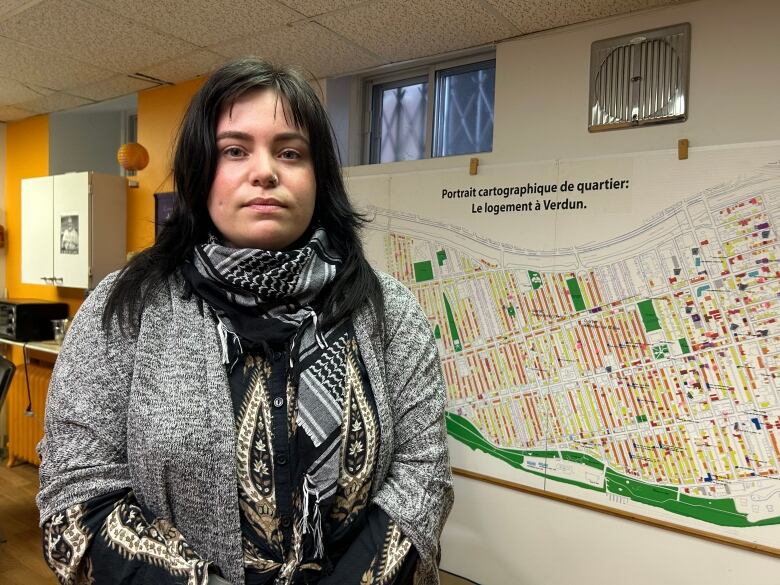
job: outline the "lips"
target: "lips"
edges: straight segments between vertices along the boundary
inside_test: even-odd
[[[271,197],[257,197],[247,202],[245,206],[254,207],[286,207],[279,200]]]
[[[247,202],[244,207],[254,212],[262,214],[274,214],[286,208],[286,206],[282,202],[275,198],[269,197],[256,197]]]

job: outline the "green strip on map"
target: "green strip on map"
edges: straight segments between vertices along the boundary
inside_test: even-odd
[[[506,309],[509,316],[514,317],[516,316],[516,312],[514,306],[510,305],[506,308]]]
[[[690,352],[690,347],[687,341],[688,340],[684,338],[680,338],[678,341],[681,350],[683,354],[691,353]]]
[[[434,335],[435,339],[441,339],[441,330],[439,325],[437,324],[434,329]]]
[[[752,522],[748,520],[746,513],[737,511],[734,498],[707,498],[690,496],[680,493],[678,489],[673,487],[659,486],[639,481],[620,474],[608,467],[606,474],[607,491],[629,498],[635,501],[661,508],[673,513],[722,526],[741,527],[748,527],[780,524],[780,516]]]
[[[599,470],[604,470],[604,464],[596,459],[586,454],[568,451],[562,451],[562,459],[578,463],[580,463]]]
[[[569,289],[574,306],[577,311],[582,311],[586,309],[584,299],[578,282],[576,278],[566,279],[566,283]]]
[[[641,415],[637,415],[636,417],[636,421],[639,423],[647,422],[648,418],[647,415],[643,414]]]
[[[543,281],[540,273],[536,271],[528,270],[529,281],[530,281],[533,290],[537,290],[543,285]]]
[[[433,269],[431,261],[422,261],[413,264],[414,271],[415,275],[415,281],[419,283],[431,280],[433,280]]]
[[[443,266],[444,263],[447,258],[446,252],[444,250],[440,250],[436,252],[437,261],[439,266]]]
[[[638,306],[643,323],[647,332],[657,331],[661,329],[660,321],[654,308],[652,299],[638,302]]]
[[[691,496],[681,493],[677,487],[657,485],[637,480],[607,467],[600,461],[588,455],[571,451],[523,450],[498,447],[486,440],[477,428],[466,418],[447,411],[446,424],[448,434],[471,449],[481,451],[525,472],[559,482],[595,491],[613,493],[640,503],[660,508],[676,514],[722,526],[745,527],[780,525],[780,515],[753,522],[749,521],[746,513],[737,511],[734,498],[710,498]],[[593,485],[557,476],[551,472],[543,472],[528,467],[527,457],[541,459],[562,459],[586,465],[596,470],[604,472],[603,485]]]
[[[462,345],[460,341],[457,329],[452,311],[448,300],[446,296],[447,295],[443,295],[444,303],[448,321],[452,340],[455,351],[458,352],[462,350]]]

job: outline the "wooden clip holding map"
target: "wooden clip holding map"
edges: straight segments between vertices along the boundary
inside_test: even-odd
[[[688,155],[689,139],[679,139],[678,142],[678,160],[684,160],[688,159]]]

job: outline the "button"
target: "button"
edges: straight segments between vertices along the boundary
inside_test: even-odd
[[[277,455],[276,460],[277,464],[282,465],[286,465],[288,462],[288,457],[285,455]]]
[[[273,361],[279,361],[282,357],[282,353],[278,351],[274,351],[272,354],[272,357]]]
[[[289,515],[283,515],[280,520],[281,526],[284,528],[288,528],[292,525],[292,521]]]
[[[277,408],[282,408],[280,407],[284,406],[284,402],[285,402],[283,397],[275,397],[273,401],[273,406]]]

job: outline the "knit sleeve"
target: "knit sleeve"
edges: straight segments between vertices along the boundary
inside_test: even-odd
[[[146,518],[133,492],[127,457],[127,425],[129,398],[135,352],[135,339],[121,334],[116,323],[106,331],[102,324],[103,311],[114,275],[103,281],[90,295],[79,310],[65,339],[53,371],[48,393],[43,438],[37,448],[42,462],[39,469],[40,489],[37,499],[44,536],[44,550],[47,561],[63,583],[184,583],[200,585],[208,564],[197,558],[172,525],[161,519]],[[93,581],[76,578],[80,571],[96,571],[107,577]],[[171,576],[168,581],[151,578],[158,573]]]
[[[437,347],[427,318],[411,292],[397,281],[385,275],[383,281],[386,308],[383,350],[385,370],[384,380],[392,417],[393,435],[393,448],[387,476],[373,499],[398,525],[419,553],[418,583],[438,583],[437,562],[439,538],[453,502],[453,493],[444,416],[446,393]]]
[[[131,487],[126,452],[127,413],[134,354],[134,340],[123,337],[114,326],[111,331],[104,331],[101,321],[106,298],[114,279],[112,275],[103,280],[81,306],[63,343],[52,374],[47,397],[43,440],[38,444],[40,487],[37,499],[42,523],[55,513],[103,494]]]

